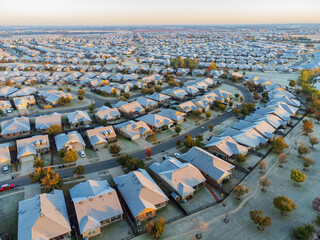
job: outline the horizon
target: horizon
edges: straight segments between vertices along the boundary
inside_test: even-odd
[[[308,0],[304,1],[294,0],[290,1],[286,0],[281,1],[273,0],[263,3],[250,0],[237,1],[235,0],[228,0],[224,2],[219,2],[204,0],[198,2],[194,2],[190,0],[182,1],[178,0],[174,1],[165,0],[160,2],[143,0],[129,1],[131,0],[121,0],[115,3],[106,2],[102,0],[93,0],[90,3],[84,0],[72,0],[66,1],[58,0],[54,2],[35,0],[24,1],[20,0],[13,0],[2,3],[2,13],[0,17],[0,26],[35,26],[111,26],[126,25],[130,26],[135,25],[161,25],[236,25],[259,24],[286,24],[309,23],[313,24],[320,23],[320,16],[318,12],[320,8],[320,1],[314,0]]]

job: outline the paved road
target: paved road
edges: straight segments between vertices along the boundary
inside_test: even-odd
[[[301,60],[297,62],[296,62],[290,67],[297,67],[301,65],[301,64],[306,62],[308,60],[307,55],[309,54],[302,54],[301,56]]]
[[[172,148],[176,146],[176,140],[179,139],[183,142],[185,135],[189,134],[193,137],[198,136],[196,135],[202,134],[203,131],[208,129],[208,125],[213,124],[214,126],[218,125],[228,119],[234,116],[231,112],[228,113],[224,113],[217,117],[197,127],[186,133],[181,135],[161,144],[155,146],[150,149],[154,155],[162,152],[163,148],[165,150]],[[116,161],[117,157],[112,159],[107,159],[103,161],[85,166],[85,173],[90,173],[99,171],[114,167],[119,166]],[[30,178],[27,176],[22,176],[8,181],[0,182],[0,185],[7,183],[13,183],[18,186],[22,186],[30,184]],[[235,87],[240,91],[241,91],[244,97],[246,102],[252,102],[253,98],[247,89],[242,86],[235,85],[231,83],[223,83],[229,85]],[[64,169],[60,169],[55,171],[60,174],[61,177],[65,178],[73,176],[73,172],[74,168],[68,168]],[[140,151],[135,153],[131,154],[132,157],[139,158],[145,158],[145,151]]]

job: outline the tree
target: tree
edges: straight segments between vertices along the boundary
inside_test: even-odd
[[[267,177],[262,177],[261,179],[260,177],[259,183],[262,187],[261,191],[264,192],[266,192],[266,189],[265,188],[270,186],[271,182]]]
[[[79,89],[77,93],[79,94],[77,95],[84,95],[85,94],[85,90],[83,89]]]
[[[160,85],[159,87],[158,85],[154,87],[155,91],[159,93],[163,90],[162,89]]]
[[[63,96],[58,99],[58,103],[62,105],[65,105],[71,102],[71,99]]]
[[[88,108],[88,110],[92,113],[93,113],[95,108],[95,104],[93,102]]]
[[[300,186],[299,183],[301,183],[305,181],[307,177],[306,176],[306,175],[301,172],[302,171],[296,169],[292,169],[291,172],[290,176],[293,181],[295,182],[295,186]]]
[[[111,145],[109,151],[110,149],[110,153],[115,154],[119,153],[121,151],[121,147],[116,144],[112,144],[114,145]]]
[[[207,112],[206,110],[205,115],[208,120],[211,116],[211,113],[208,111]]]
[[[241,114],[241,110],[237,108],[233,108],[235,109],[231,109],[233,110],[231,111],[234,115],[239,116]]]
[[[190,134],[187,134],[185,137],[184,146],[187,148],[193,148],[191,147],[195,146],[194,140],[193,139]]]
[[[312,205],[314,209],[314,210],[319,211],[320,209],[320,198],[318,197],[317,197],[313,200]]]
[[[239,200],[240,200],[240,197],[249,192],[249,188],[246,187],[240,184],[239,185],[233,188],[233,192],[235,196],[236,199]]]
[[[176,140],[176,145],[179,146],[180,146],[181,142],[181,140],[179,139]]]
[[[297,150],[300,158],[304,155],[308,154],[310,153],[310,149],[304,145],[305,144],[301,142]]]
[[[284,163],[287,163],[287,157],[285,153],[281,153],[278,158],[278,162],[281,164],[278,166],[282,168]]]
[[[271,142],[271,146],[274,152],[279,153],[279,154],[283,152],[288,146],[285,142],[283,137],[278,137],[278,138],[274,140]]]
[[[267,167],[267,163],[263,160],[261,161],[260,161],[259,165],[260,173],[263,173],[263,170]]]
[[[295,228],[292,232],[292,237],[297,240],[306,240],[310,239],[311,236],[314,231],[314,226],[310,224],[306,224],[305,226],[299,226]]]
[[[34,162],[33,167],[36,168],[44,167],[44,161],[38,158],[38,156],[36,156]]]
[[[237,155],[236,156],[236,161],[240,163],[243,162],[247,161],[246,160],[246,156],[243,154],[239,154]]]
[[[76,150],[74,149],[69,149],[71,150],[67,150],[64,155],[63,160],[68,163],[75,162],[78,158],[78,154]]]
[[[67,92],[71,92],[71,88],[69,87],[65,90],[67,90]]]
[[[49,166],[46,170],[45,176],[41,179],[41,185],[46,188],[46,192],[49,192],[53,190],[54,189],[60,189],[62,185],[62,179],[59,175],[59,174],[54,172]]]
[[[253,222],[259,226],[257,228],[261,231],[265,230],[264,229],[264,227],[270,226],[272,224],[272,220],[271,217],[268,216],[264,217],[262,216],[263,212],[260,210],[253,210],[255,211],[250,211],[250,217]]]
[[[313,149],[314,149],[314,145],[317,145],[319,142],[317,138],[318,137],[313,136],[309,136],[309,141]]]
[[[151,147],[148,147],[145,152],[146,156],[150,158],[152,155]]]
[[[138,169],[140,168],[144,168],[144,161],[141,159],[133,158],[131,157],[128,161],[127,159],[126,165],[125,165],[129,171],[133,171]]]
[[[179,134],[182,130],[180,126],[176,126],[175,128],[175,132],[179,135]]]
[[[130,98],[130,94],[127,92],[126,92],[122,95],[126,98]]]
[[[154,226],[154,222],[152,221],[148,221],[145,227],[145,230],[148,235],[151,235],[153,232]]]
[[[165,229],[165,223],[162,217],[156,222],[156,223],[154,227],[154,235],[157,240],[164,231]]]
[[[76,175],[82,175],[83,174],[85,170],[83,166],[82,165],[78,165],[74,170],[74,175],[78,176]]]
[[[311,158],[307,156],[306,155],[303,159],[303,166],[306,168],[303,170],[308,171],[307,168],[311,166],[314,166],[315,164],[315,160],[314,160]]]
[[[292,211],[296,209],[297,207],[295,203],[289,198],[285,196],[277,196],[279,197],[275,197],[273,200],[274,207],[280,210],[282,215],[285,216],[287,215],[287,213]]]
[[[303,125],[302,129],[303,127],[303,131],[305,135],[310,135],[308,134],[313,132],[313,125],[310,120],[305,120],[307,121],[304,121]]]
[[[208,127],[210,131],[211,133],[214,127],[214,125],[213,124],[209,124]]]
[[[294,88],[296,85],[296,81],[295,80],[291,80],[289,83],[289,86]]]
[[[84,99],[84,95],[78,95],[78,99],[82,101]]]
[[[240,95],[239,93],[235,93],[234,95],[237,99],[241,96]]]

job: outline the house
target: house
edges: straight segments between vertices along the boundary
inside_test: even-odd
[[[55,112],[49,115],[45,115],[39,116],[35,118],[35,127],[37,131],[42,132],[47,132],[49,127],[52,125],[57,125],[61,126],[61,115]]]
[[[71,127],[72,128],[76,128],[78,127],[90,125],[92,121],[87,112],[83,111],[76,110],[76,111],[67,114],[67,118],[69,123]]]
[[[183,90],[187,92],[189,96],[194,96],[198,94],[199,94],[199,89],[193,86],[187,86],[189,85],[182,87]]]
[[[171,109],[161,109],[161,111],[157,113],[160,115],[168,118],[169,118],[175,122],[175,124],[179,124],[183,122],[185,118],[185,113],[182,113],[182,112]]]
[[[132,171],[125,175],[119,176],[113,179],[121,196],[124,200],[130,211],[131,218],[138,222],[142,222],[143,221],[151,218],[156,215],[156,211],[166,206],[167,206],[169,200],[159,187],[150,176],[144,169],[139,169],[136,171]]]
[[[229,179],[232,172],[235,166],[204,150],[198,147],[193,147],[186,153],[180,155],[180,159],[193,165],[201,171],[206,178],[209,183],[214,185],[217,184],[221,184],[224,179]]]
[[[19,202],[18,217],[18,240],[28,240],[61,239],[71,239],[71,229],[68,214],[64,197],[62,190],[56,190],[56,189],[49,193],[44,193],[36,196],[30,199],[27,199]]]
[[[179,104],[176,108],[177,110],[185,113],[188,114],[195,111],[202,110],[201,108],[197,106],[191,101],[189,101]]]
[[[164,126],[167,126],[169,128],[170,128],[174,125],[174,121],[173,121],[169,118],[156,114],[148,114],[141,117],[137,118],[137,120],[145,122],[151,129],[156,131],[163,130],[164,128]]]
[[[13,101],[15,106],[18,110],[25,109],[29,108],[30,105],[32,105],[36,104],[36,101],[33,95],[31,95],[27,96],[17,97],[13,98]]]
[[[108,126],[104,127],[98,127],[86,131],[87,135],[88,138],[91,144],[91,145],[96,151],[103,148],[110,142],[116,141],[117,137],[115,132],[112,126]]]
[[[168,190],[173,191],[172,196],[177,200],[183,201],[189,199],[193,196],[195,191],[204,186],[206,179],[196,167],[189,163],[183,163],[176,159],[171,157],[166,159],[161,163],[154,162],[150,167],[151,172],[152,171],[154,177],[161,181]]]
[[[156,92],[151,95],[147,95],[146,98],[156,101],[160,104],[164,104],[169,102],[171,98],[171,97],[161,93]]]
[[[252,122],[258,122],[263,120],[270,124],[272,126],[276,129],[280,128],[281,127],[285,127],[287,123],[288,122],[284,121],[279,117],[275,115],[271,114],[264,115],[255,113],[251,113],[253,114],[248,115],[244,120]]]
[[[112,188],[110,186],[106,180],[100,181],[88,180],[85,182],[80,183],[73,187],[69,190],[72,201],[74,205],[75,212],[77,219],[80,233],[84,239],[97,235],[101,232],[101,228],[109,224],[122,220],[123,216],[123,211],[116,191]]]
[[[0,109],[3,110],[7,109],[11,109],[12,107],[11,103],[9,101],[1,100],[0,101]]]
[[[38,94],[40,97],[42,99],[47,103],[54,106],[59,104],[59,100],[62,96],[63,97],[67,98],[71,100],[72,99],[72,95],[69,93],[68,93],[61,91],[52,89],[50,90],[49,90],[42,92]]]
[[[169,89],[162,91],[162,93],[172,97],[173,99],[181,101],[182,100],[188,95],[188,94],[189,93],[184,90],[180,88],[176,87],[177,88]]]
[[[253,128],[251,127],[240,130],[228,127],[227,127],[225,131],[221,134],[218,136],[222,137],[227,136],[231,136],[234,140],[240,144],[245,146],[251,149],[255,149],[260,146],[264,145],[269,140],[265,138],[260,134]]]
[[[44,153],[49,152],[50,145],[48,135],[38,135],[27,138],[16,140],[17,152],[17,157],[19,160],[19,162],[33,161],[34,160],[36,155]]]
[[[264,120],[258,121],[254,123],[244,120],[240,120],[240,121],[235,123],[233,126],[233,128],[240,130],[249,128],[253,128],[261,135],[265,138],[269,139],[273,139],[274,133],[276,129],[265,121]]]
[[[147,110],[151,110],[157,108],[158,106],[158,102],[151,99],[149,99],[145,97],[140,97],[135,100],[141,105],[141,106]]]
[[[246,147],[239,144],[232,138],[230,136],[218,137],[212,136],[207,145],[205,145],[205,149],[211,153],[216,155],[221,158],[224,159],[234,158],[236,156],[240,154],[246,155],[248,151]]]
[[[130,140],[135,140],[141,138],[145,138],[153,134],[152,130],[150,128],[146,123],[142,121],[138,121],[136,122],[132,120],[126,122],[115,125],[114,128],[121,134],[126,137]]]
[[[121,114],[117,108],[110,108],[106,106],[103,106],[99,108],[95,114],[95,116],[99,121],[106,120],[107,122],[111,122],[121,118]]]
[[[1,88],[0,89],[0,97],[3,98],[8,98],[9,95],[19,90],[18,88],[6,86]]]
[[[208,111],[210,108],[212,101],[209,99],[205,97],[201,97],[203,98],[199,98],[192,100],[193,103],[204,111]]]
[[[70,149],[74,149],[77,151],[79,151],[84,150],[84,149],[86,145],[82,137],[78,132],[74,131],[66,134],[67,133],[62,133],[55,136],[55,141],[57,149],[57,151],[60,151],[62,149],[66,150]]]
[[[122,105],[118,107],[118,110],[125,116],[132,118],[145,113],[145,109],[136,101],[132,101],[134,102],[127,103]]]
[[[217,96],[221,97],[224,101],[226,101],[230,100],[231,95],[230,93],[219,89],[216,89],[211,92],[215,93]]]
[[[29,118],[25,117],[14,117],[13,119],[7,120],[1,122],[1,134],[3,138],[10,138],[19,136],[23,135],[27,135],[30,134],[30,123]]]
[[[99,87],[98,90],[107,95],[113,95],[111,94],[120,95],[120,90],[113,86],[102,86],[104,87]]]
[[[11,163],[11,159],[9,147],[9,143],[2,143],[4,144],[0,144],[0,167],[4,166],[5,165],[10,165]]]

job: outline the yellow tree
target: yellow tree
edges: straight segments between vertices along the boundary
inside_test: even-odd
[[[62,184],[62,178],[61,178],[58,173],[57,175],[50,167],[46,169],[46,173],[44,177],[41,179],[41,183],[43,187],[45,187],[47,192],[54,190],[52,189],[57,189],[61,188]]]
[[[54,136],[62,132],[62,126],[59,124],[55,124],[51,125],[48,129],[48,134],[50,135],[54,135]]]
[[[291,172],[291,176],[290,174],[291,179],[295,182],[295,186],[300,186],[299,183],[301,183],[305,181],[307,177],[306,176],[306,175],[301,172],[302,171],[296,169],[292,169]]]
[[[63,160],[68,163],[73,162],[75,162],[78,158],[78,154],[76,150],[72,149],[68,150],[67,150],[64,155]]]

